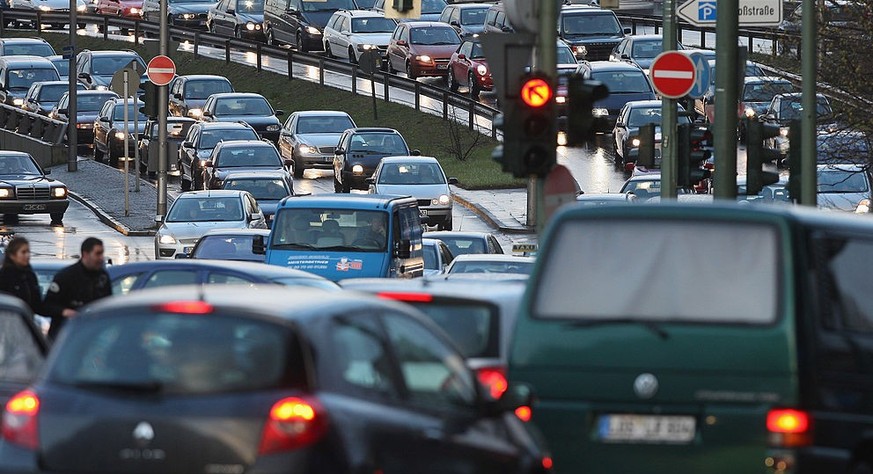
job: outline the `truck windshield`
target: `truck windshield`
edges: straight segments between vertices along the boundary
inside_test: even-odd
[[[363,252],[384,252],[387,248],[387,212],[340,209],[328,209],[290,208],[280,210],[276,218],[271,239],[271,249],[312,249],[358,251]]]

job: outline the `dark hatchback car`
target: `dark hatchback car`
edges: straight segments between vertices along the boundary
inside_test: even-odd
[[[477,37],[484,32],[485,18],[490,6],[488,3],[462,3],[458,4],[451,4],[445,7],[440,16],[439,21],[445,23],[450,24],[456,31],[462,39],[468,39],[473,37]]]
[[[451,341],[429,319],[407,306],[361,295],[305,290],[227,286],[163,289],[109,299],[95,305],[68,324],[38,382],[16,396],[5,412],[0,460],[6,469],[18,472],[205,472],[392,473],[550,473],[552,463],[532,425],[526,425],[511,412],[531,400],[525,387],[510,387],[498,402],[487,395]]]
[[[68,191],[64,183],[47,177],[50,170],[44,171],[37,163],[30,154],[16,151],[0,151],[0,212],[7,224],[16,220],[19,214],[50,214],[52,224],[61,225],[65,211],[69,207]]]
[[[24,102],[22,106],[24,110],[36,113],[43,115],[47,115],[54,107],[63,94],[69,90],[69,86],[68,82],[62,81],[46,81],[34,83],[30,88],[24,98]],[[84,90],[84,86],[79,85],[78,90]]]
[[[323,31],[333,13],[339,10],[357,10],[354,0],[266,0],[264,8],[264,32],[267,44],[279,46],[283,44],[295,46],[297,50],[303,52],[320,51],[324,48]]]
[[[94,137],[94,123],[105,103],[110,100],[118,98],[118,95],[110,91],[87,90],[77,92],[76,102],[77,110],[77,115],[75,120],[77,131],[77,141],[79,145],[92,145]],[[49,118],[67,122],[69,119],[68,115],[69,99],[68,92],[64,94],[50,113],[48,114]]]
[[[132,157],[140,135],[145,129],[148,117],[137,109],[131,101],[127,100],[127,116],[128,120],[126,129],[124,120],[125,110],[125,100],[118,98],[107,101],[104,105],[94,123],[94,160],[101,162],[108,158],[108,162],[114,166],[118,163],[119,158],[125,156]],[[125,138],[127,138],[127,150],[125,150]]]
[[[145,63],[138,53],[132,50],[120,50],[114,51],[106,50],[96,51],[84,50],[77,55],[77,79],[85,85],[87,89],[108,90],[114,74],[132,62],[136,62],[138,71],[142,71],[141,82],[145,82],[149,80],[145,74],[146,68]]]
[[[467,254],[503,254],[504,252],[502,247],[494,235],[489,233],[483,232],[440,231],[439,231],[434,232],[425,232],[422,237],[426,238],[437,239],[444,242],[455,257]]]
[[[45,58],[33,56],[16,56],[4,57],[0,56],[0,103],[19,107],[23,105],[25,96],[32,85],[38,82],[51,81],[58,81],[60,77],[51,62]]]
[[[339,141],[336,151],[333,165],[334,169],[334,182],[335,192],[349,193],[351,189],[359,189],[366,190],[370,187],[366,179],[372,176],[383,157],[388,156],[403,156],[410,155],[410,151],[406,142],[398,131],[388,128],[353,128],[345,131]],[[417,154],[416,150],[411,154]]]
[[[204,166],[203,180],[207,189],[223,189],[224,183],[231,173],[247,171],[274,171],[281,174],[287,182],[291,183],[291,177],[286,167],[291,163],[287,160],[283,160],[273,144],[258,140],[259,141],[227,141],[219,143],[215,148],[210,159]]]
[[[274,110],[266,98],[259,94],[251,93],[220,93],[209,96],[203,107],[202,120],[208,122],[234,122],[241,121],[250,125],[260,136],[277,144],[282,125],[278,117],[284,115],[283,110]]]
[[[581,62],[576,72],[586,78],[603,83],[609,90],[608,97],[595,102],[593,109],[593,115],[595,119],[595,131],[608,133],[613,130],[619,113],[626,104],[631,101],[652,100],[657,99],[654,90],[647,76],[639,66],[630,63],[603,61]]]
[[[233,87],[227,77],[211,75],[187,75],[176,77],[170,85],[169,98],[169,111],[170,115],[181,117],[189,117],[195,119],[201,119],[204,105],[209,96],[216,93],[222,93],[235,92]]]
[[[181,175],[181,183],[183,190],[192,189],[203,189],[203,165],[209,160],[216,145],[221,141],[242,140],[259,140],[257,133],[250,125],[243,123],[221,122],[200,122],[191,126],[185,139],[180,146],[178,154],[178,165]]]
[[[271,225],[279,204],[285,198],[294,195],[293,186],[290,177],[285,169],[277,169],[273,170],[249,170],[229,173],[223,180],[222,189],[248,191],[256,200],[263,213],[268,225]]]

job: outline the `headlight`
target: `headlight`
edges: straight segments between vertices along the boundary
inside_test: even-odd
[[[67,189],[64,187],[54,187],[56,188],[52,188],[52,196],[55,198],[65,198],[67,195]]]
[[[108,87],[104,85],[98,85],[96,88],[96,90],[100,91],[104,91],[108,90]]]
[[[631,145],[634,147],[639,147],[641,143],[640,139],[638,138],[633,138],[631,141]]]
[[[14,98],[13,101],[13,105],[18,106],[19,106],[23,105],[24,101],[23,98]]]
[[[566,103],[567,99],[566,96],[556,96],[555,98],[555,102],[558,104],[562,104]]]
[[[190,20],[195,18],[195,14],[193,13],[184,13],[177,15],[177,18],[184,20]]]
[[[266,128],[267,131],[271,131],[271,132],[275,131],[279,131],[281,127],[282,126],[274,124],[272,125],[268,125]]]
[[[159,243],[162,244],[168,245],[172,245],[176,244],[176,239],[170,235],[161,235],[159,238]]]
[[[360,51],[378,50],[378,46],[377,45],[367,44],[362,44],[357,46]]]
[[[364,170],[362,165],[354,165],[352,168],[352,172],[357,175],[363,174]]]
[[[444,205],[442,206],[448,205],[451,201],[450,197],[448,195],[444,194],[437,197],[439,198],[434,199],[431,201],[432,205]]]
[[[311,26],[307,26],[305,30],[306,30],[306,32],[312,35],[320,35],[321,33],[321,31],[317,28]]]
[[[115,138],[119,140],[123,140],[124,139],[126,134],[124,132],[120,131],[119,131],[114,134]]]
[[[430,63],[432,60],[432,58],[430,56],[426,55],[419,55],[414,58],[418,61],[426,63]]]
[[[755,110],[751,108],[745,108],[744,112],[745,116],[749,118],[753,118],[756,114]]]
[[[198,119],[202,116],[202,109],[198,108],[192,108],[194,109],[189,109],[188,114],[188,116],[193,118]]]
[[[478,74],[485,76],[488,72],[488,68],[483,65],[479,65],[478,67],[477,65],[477,70]]]
[[[300,152],[304,154],[312,154],[310,155],[318,154],[319,152],[317,148],[313,146],[305,145],[300,145],[299,148]]]
[[[871,202],[869,199],[864,199],[862,200],[861,200],[856,208],[855,213],[859,213],[860,214],[865,213],[869,213],[870,212]]]
[[[780,135],[783,137],[787,138],[789,134],[789,128],[781,128],[780,131]]]
[[[592,113],[593,117],[604,117],[609,115],[608,109],[604,108],[593,108]]]
[[[574,47],[574,52],[578,55],[582,56],[586,56],[587,54],[587,47],[581,45],[579,46]]]
[[[135,7],[131,7],[129,11],[130,14],[139,14],[140,12],[141,11],[137,8]]]
[[[14,194],[12,189],[8,188],[0,188],[0,199],[4,199],[13,197]]]
[[[42,11],[49,11],[52,9],[48,6],[44,5],[41,5],[37,8]]]
[[[255,29],[255,24],[252,22],[248,22],[246,25],[246,29],[250,31],[254,31]]]

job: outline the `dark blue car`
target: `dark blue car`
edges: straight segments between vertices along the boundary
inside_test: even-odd
[[[583,78],[601,82],[606,85],[609,90],[608,98],[595,102],[593,112],[595,119],[595,126],[597,131],[607,133],[613,131],[619,112],[629,101],[652,100],[657,98],[648,77],[640,67],[634,64],[618,62],[600,61],[582,62],[577,69],[577,74],[581,74]]]

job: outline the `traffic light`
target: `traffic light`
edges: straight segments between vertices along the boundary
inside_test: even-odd
[[[635,166],[650,169],[655,169],[655,124],[650,123],[640,127],[638,139],[639,140],[638,155]]]
[[[690,189],[697,183],[711,176],[711,171],[701,167],[711,156],[712,134],[708,127],[686,123],[678,125],[678,168],[677,185],[681,188]]]
[[[756,196],[762,191],[763,187],[778,182],[779,176],[776,171],[762,168],[765,163],[770,164],[779,159],[780,153],[776,150],[765,146],[763,141],[780,135],[780,129],[778,125],[763,123],[757,120],[745,118],[747,157],[747,174],[746,195]]]
[[[801,152],[799,144],[801,143],[801,122],[798,120],[791,120],[789,127],[789,132],[788,137],[789,141],[788,160],[788,166],[790,170],[789,178],[787,186],[790,198],[798,204],[802,204],[801,197]]]
[[[520,149],[517,158],[519,162],[514,168],[517,172],[516,177],[524,177],[532,175],[545,176],[556,163],[556,138],[557,132],[553,82],[550,78],[537,74],[532,74],[525,77],[521,82],[517,112],[518,128],[520,132]]]
[[[154,118],[158,116],[158,104],[159,100],[158,95],[158,87],[150,81],[142,81],[139,87],[144,93],[142,97],[142,105],[140,108],[140,112],[149,117]]]
[[[414,4],[413,0],[393,0],[393,7],[395,11],[405,12],[414,9]]]
[[[587,80],[579,75],[573,75],[568,79],[567,90],[567,128],[566,137],[568,146],[576,146],[583,145],[593,140],[596,132],[595,121],[593,114],[594,103],[605,98],[609,95],[609,90],[605,85],[597,81]]]

